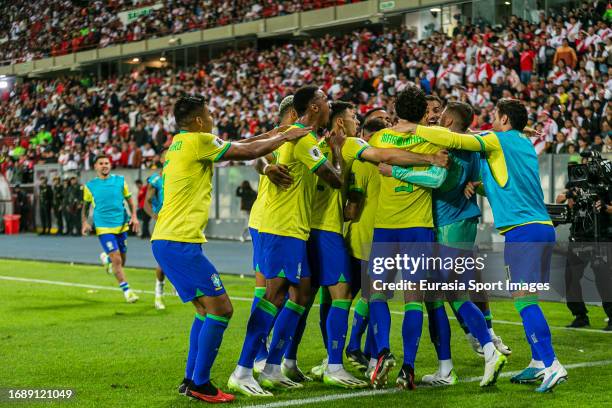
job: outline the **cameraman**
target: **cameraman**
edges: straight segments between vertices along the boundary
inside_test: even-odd
[[[612,272],[610,272],[610,266],[612,262],[612,241],[607,233],[608,220],[612,211],[612,202],[611,198],[607,192],[608,197],[596,201],[594,207],[603,233],[599,238],[599,242],[594,244],[595,249],[581,250],[596,237],[575,236],[575,227],[572,223],[572,237],[568,250],[566,263],[565,278],[567,306],[576,319],[566,327],[577,328],[589,326],[588,311],[583,299],[581,281],[586,267],[590,264],[595,276],[595,283],[602,302],[603,309],[609,319],[607,325],[603,330],[612,332]],[[567,203],[571,211],[584,192],[581,188],[571,187],[556,197],[556,204]]]

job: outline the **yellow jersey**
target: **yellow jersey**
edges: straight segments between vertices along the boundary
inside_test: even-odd
[[[353,161],[351,169],[350,178],[349,191],[356,191],[363,194],[362,209],[358,219],[348,222],[347,225],[345,238],[349,249],[349,253],[355,258],[368,261],[372,244],[374,224],[378,203],[378,197],[380,190],[380,175],[377,166],[369,162]]]
[[[271,183],[268,186],[262,219],[259,232],[297,238],[306,241],[309,235],[311,222],[312,202],[316,186],[317,177],[314,173],[327,160],[318,145],[318,141],[314,131],[298,139],[284,143],[278,150],[278,156],[277,163],[287,166],[289,172],[294,181],[288,189],[283,189]],[[291,127],[305,127],[301,124],[295,124]]]
[[[164,240],[194,243],[201,243],[206,242],[204,231],[208,221],[211,198],[213,168],[214,162],[220,160],[231,144],[212,134],[195,132],[183,132],[173,137],[173,141],[167,152],[162,174],[164,193],[164,202],[161,210],[151,240]]]
[[[432,204],[432,190],[424,187],[398,180],[392,177],[381,177],[378,204],[374,226],[376,228],[399,229],[418,227],[433,227]],[[442,149],[423,138],[415,135],[396,132],[390,129],[383,129],[373,134],[369,142],[371,146],[381,148],[396,148],[422,154],[434,154]],[[429,166],[419,167],[415,166],[414,170],[424,170]]]
[[[268,188],[271,182],[268,177],[264,175],[260,175],[259,179],[257,197],[251,209],[250,213],[248,226],[258,231],[260,227],[267,194]],[[273,162],[275,165],[278,154],[277,150],[273,152],[274,160]]]
[[[343,210],[346,194],[344,189],[335,189],[331,187],[322,180],[318,179],[313,204],[311,229],[323,230],[342,234],[344,221]],[[341,151],[344,166],[345,180],[345,185],[348,184],[351,166],[356,159],[360,159],[362,152],[370,146],[367,142],[361,139],[353,137],[347,137]],[[322,139],[319,143],[322,153],[329,159],[332,153],[332,149],[328,144],[326,139]]]

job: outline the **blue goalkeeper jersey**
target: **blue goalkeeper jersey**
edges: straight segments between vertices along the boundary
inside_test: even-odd
[[[160,174],[156,173],[147,178],[147,183],[152,186],[155,190],[155,194],[151,200],[152,208],[154,213],[158,214],[162,207],[163,203],[163,178]]]
[[[433,196],[434,222],[435,226],[439,227],[452,224],[459,221],[480,216],[481,214],[474,195],[469,199],[465,198],[464,191],[466,184],[470,181],[478,181],[480,178],[480,159],[478,153],[458,150],[450,151],[451,165],[444,183],[437,189],[433,190]]]

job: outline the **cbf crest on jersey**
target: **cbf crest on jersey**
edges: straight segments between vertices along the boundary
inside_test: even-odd
[[[310,156],[315,160],[317,160],[318,161],[323,155],[321,151],[318,146],[313,146],[309,151]]]

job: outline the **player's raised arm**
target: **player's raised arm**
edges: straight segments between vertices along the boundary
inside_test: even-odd
[[[502,149],[496,134],[487,132],[477,135],[458,133],[443,127],[433,126],[425,126],[419,125],[405,121],[401,121],[397,125],[393,127],[393,130],[404,133],[411,133],[423,138],[432,143],[444,147],[455,149],[480,152],[485,150],[486,152],[499,150]]]
[[[379,170],[382,175],[424,187],[433,189],[438,188],[443,184],[446,179],[448,172],[446,168],[440,167],[432,166],[425,170],[416,170],[412,167],[391,166],[382,162],[379,166]]]
[[[301,138],[312,130],[309,126],[303,128],[295,128],[282,132],[283,128],[277,128],[267,133],[266,137],[262,137],[257,140],[248,143],[242,142],[232,142],[229,147],[220,160],[251,160],[271,153],[286,142]]]
[[[447,151],[440,151],[434,154],[420,154],[393,148],[384,149],[371,147],[362,152],[361,157],[364,160],[375,163],[385,163],[393,165],[404,166],[432,165],[440,167],[448,167],[449,163],[450,163],[448,153]]]

